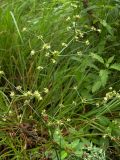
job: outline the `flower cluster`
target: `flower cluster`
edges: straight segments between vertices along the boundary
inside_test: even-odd
[[[27,98],[35,98],[39,101],[43,99],[39,91],[36,90],[35,92],[34,90],[33,94],[31,91],[24,92],[23,95],[24,96]],[[29,103],[28,99],[26,102],[25,100],[25,104],[28,104]]]
[[[89,40],[86,40],[85,43],[87,46],[90,44]]]
[[[62,45],[63,47],[67,47],[67,44],[63,42]]]
[[[45,43],[42,48],[42,49],[46,49],[46,50],[51,48],[50,44],[46,43]]]
[[[78,51],[77,54],[78,56],[82,56],[83,55],[81,51]]]
[[[100,33],[101,33],[101,29],[96,29],[93,25],[91,28],[92,31],[96,31]]]
[[[37,70],[43,70],[45,68],[42,66],[37,66]]]
[[[40,91],[35,91],[33,94],[33,95],[36,99],[41,100],[43,99],[40,93],[38,92]]]
[[[18,85],[16,88],[16,90],[21,91],[22,87],[23,86]]]
[[[80,30],[76,29],[75,31],[76,37],[84,38],[82,37],[84,37],[84,33]]]
[[[79,15],[75,15],[74,18],[79,19],[82,17]]]
[[[15,95],[14,91],[11,91],[10,93],[10,97],[13,98]]]
[[[71,19],[72,18],[68,17],[67,16],[66,21],[70,21]]]
[[[24,92],[23,95],[23,96],[28,97],[33,96],[33,93],[30,91],[26,91],[28,92]]]
[[[56,62],[56,60],[52,58],[51,61],[54,65]]]
[[[48,93],[49,91],[49,89],[48,88],[44,88],[43,91],[44,93]]]
[[[112,90],[112,87],[109,88],[111,91],[107,93],[106,94],[104,98],[104,102],[106,102],[114,97],[119,98],[120,98],[120,93],[118,92],[115,91],[117,90]]]
[[[34,56],[36,52],[34,51],[36,50],[31,50],[30,55],[30,56]]]
[[[48,52],[46,52],[45,57],[49,57],[50,55],[50,53]]]
[[[22,32],[28,31],[27,30],[27,28],[25,27],[23,27]]]
[[[56,51],[56,50],[52,52],[52,55],[56,57],[59,56],[59,51]]]

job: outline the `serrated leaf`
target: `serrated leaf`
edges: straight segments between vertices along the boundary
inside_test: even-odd
[[[99,71],[99,69],[96,65],[92,64],[89,64],[89,67],[93,68],[98,71]]]
[[[92,53],[91,54],[92,58],[96,59],[98,62],[99,60],[99,62],[104,64],[104,61],[102,57],[96,54]]]
[[[95,82],[92,88],[92,91],[93,93],[99,90],[101,86],[101,81],[96,81],[98,82]]]
[[[77,139],[75,140],[70,144],[71,148],[75,148],[74,149],[76,148],[76,150],[80,142],[79,139]]]
[[[108,71],[106,70],[100,70],[99,74],[101,81],[101,85],[104,87],[106,85],[108,78]]]
[[[120,64],[116,63],[113,64],[109,67],[112,69],[114,69],[120,71]]]
[[[84,150],[77,150],[73,153],[78,157],[82,157],[84,152],[82,151]]]

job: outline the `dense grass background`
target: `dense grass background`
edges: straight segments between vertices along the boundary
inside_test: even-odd
[[[0,159],[37,159],[46,160],[51,159],[55,160],[70,159],[102,159],[119,159],[120,155],[120,134],[119,130],[120,124],[120,98],[119,89],[120,78],[119,74],[120,68],[120,44],[119,33],[120,21],[119,19],[120,15],[119,11],[120,5],[119,1],[112,0],[106,1],[94,1],[86,2],[60,0],[58,1],[53,0],[49,1],[25,0],[27,1],[19,0],[16,1],[8,0],[0,2],[0,83]]]

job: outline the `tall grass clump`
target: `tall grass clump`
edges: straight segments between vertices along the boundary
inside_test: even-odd
[[[120,113],[120,90],[119,85],[120,81],[119,70],[120,72],[119,39],[120,26],[119,13],[120,4],[118,0],[101,1],[97,1],[59,0],[42,1],[32,0],[5,0],[0,3],[0,159],[35,160],[79,160],[116,160],[120,158]]]

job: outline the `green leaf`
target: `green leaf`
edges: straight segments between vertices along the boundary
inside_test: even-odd
[[[99,60],[99,62],[104,64],[104,61],[102,57],[96,54],[92,53],[91,54],[92,58],[96,59],[98,62]]]
[[[63,137],[59,128],[57,128],[54,133],[53,136],[55,142],[62,147],[67,147],[68,144],[67,141],[64,140],[64,137]]]
[[[78,57],[72,56],[71,59],[74,60],[75,60],[80,62],[82,60]]]
[[[106,85],[108,78],[108,71],[106,70],[100,70],[99,74],[101,81],[101,85],[104,87]]]
[[[12,11],[10,11],[11,16],[15,25],[16,29],[21,40],[23,43],[23,41],[19,28],[16,20],[14,15]]]
[[[84,152],[82,151],[84,150],[77,150],[74,152],[77,157],[82,158]]]
[[[79,139],[74,140],[71,144],[70,143],[71,148],[77,149],[80,142]]]
[[[103,137],[99,139],[99,145],[104,146],[106,148],[110,147],[109,146],[109,138],[103,138]]]
[[[120,71],[120,64],[116,63],[113,64],[109,67],[112,69],[114,69]]]
[[[101,86],[101,81],[96,81],[98,82],[95,82],[92,88],[92,91],[93,93],[99,90]]]
[[[66,151],[61,151],[61,160],[64,160],[68,155]]]
[[[100,22],[107,30],[111,35],[113,35],[113,31],[111,26],[104,20],[101,20]]]
[[[102,53],[103,52],[105,48],[106,40],[103,40],[103,39],[99,42],[98,43],[98,47],[97,45],[98,51],[98,53]]]
[[[0,92],[0,114],[4,114],[3,113],[8,111],[9,107],[9,103],[8,99],[5,94],[1,91]]]
[[[111,123],[110,122],[109,118],[108,118],[104,116],[100,116],[98,122],[101,123],[99,124],[103,126],[107,126]]]
[[[114,56],[113,56],[111,57],[107,60],[106,64],[105,64],[108,69],[110,65],[110,62],[111,64],[114,59]]]
[[[89,67],[93,68],[98,71],[99,71],[99,69],[96,65],[92,64],[89,64]]]
[[[108,64],[112,63],[113,59],[114,61],[114,56],[113,56],[109,58],[107,62]]]

